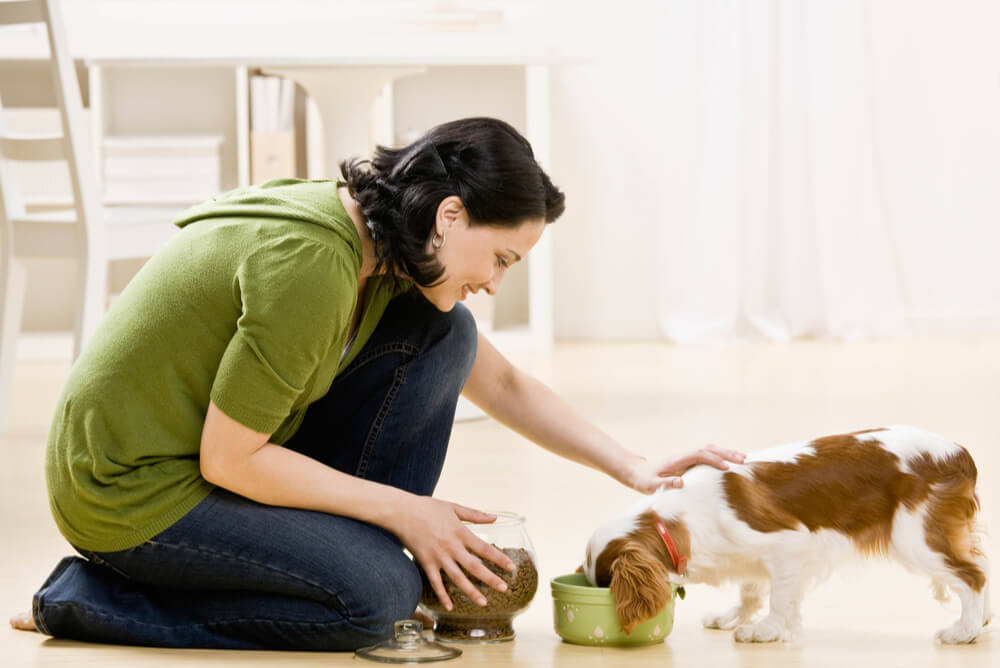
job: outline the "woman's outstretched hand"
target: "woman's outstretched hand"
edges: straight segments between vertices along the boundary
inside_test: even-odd
[[[495,521],[496,516],[456,504],[424,496],[414,496],[401,508],[390,530],[397,535],[423,569],[436,595],[447,610],[452,610],[453,604],[446,592],[442,577],[442,572],[472,600],[481,605],[488,603],[483,595],[469,579],[462,569],[498,591],[506,591],[507,584],[484,565],[479,557],[488,560],[509,571],[513,571],[515,566],[511,559],[499,549],[473,534],[461,521],[488,523]]]
[[[678,488],[683,486],[682,474],[693,466],[705,464],[724,470],[728,469],[728,463],[743,463],[746,455],[740,452],[709,445],[685,455],[651,460],[637,458],[631,466],[625,480],[626,484],[643,493],[650,494],[661,488]]]

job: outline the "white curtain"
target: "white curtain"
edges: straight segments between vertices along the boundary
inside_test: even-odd
[[[660,283],[656,292],[660,326],[669,339],[680,342],[758,339],[781,341],[802,337],[848,339],[904,333],[907,298],[900,253],[885,193],[869,15],[864,0],[706,0],[673,3],[668,13],[671,39],[664,47],[671,118],[681,121],[664,128],[663,189],[657,237]]]

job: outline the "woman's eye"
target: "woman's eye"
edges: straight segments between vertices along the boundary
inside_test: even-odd
[[[497,256],[497,262],[500,267],[505,269],[508,267],[508,263],[505,258],[501,256]]]

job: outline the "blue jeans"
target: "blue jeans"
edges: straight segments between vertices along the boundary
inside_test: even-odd
[[[140,546],[119,552],[99,553],[78,550],[85,558],[64,558],[33,599],[33,617],[40,631],[54,636],[90,641],[165,647],[250,649],[351,650],[390,637],[395,620],[412,617],[422,591],[418,568],[406,555],[398,538],[382,528],[346,517],[305,510],[264,505],[218,488],[174,525]],[[423,495],[432,494],[443,465],[458,398],[476,354],[476,326],[469,312],[460,304],[450,313],[440,313],[417,293],[398,296],[390,304],[371,339],[348,368],[336,378],[327,395],[310,407],[301,428],[286,446],[347,473]]]

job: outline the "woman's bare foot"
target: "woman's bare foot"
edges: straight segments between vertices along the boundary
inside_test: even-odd
[[[30,631],[37,631],[35,623],[31,614],[29,613],[20,613],[11,617],[9,621],[12,628],[19,630]]]

